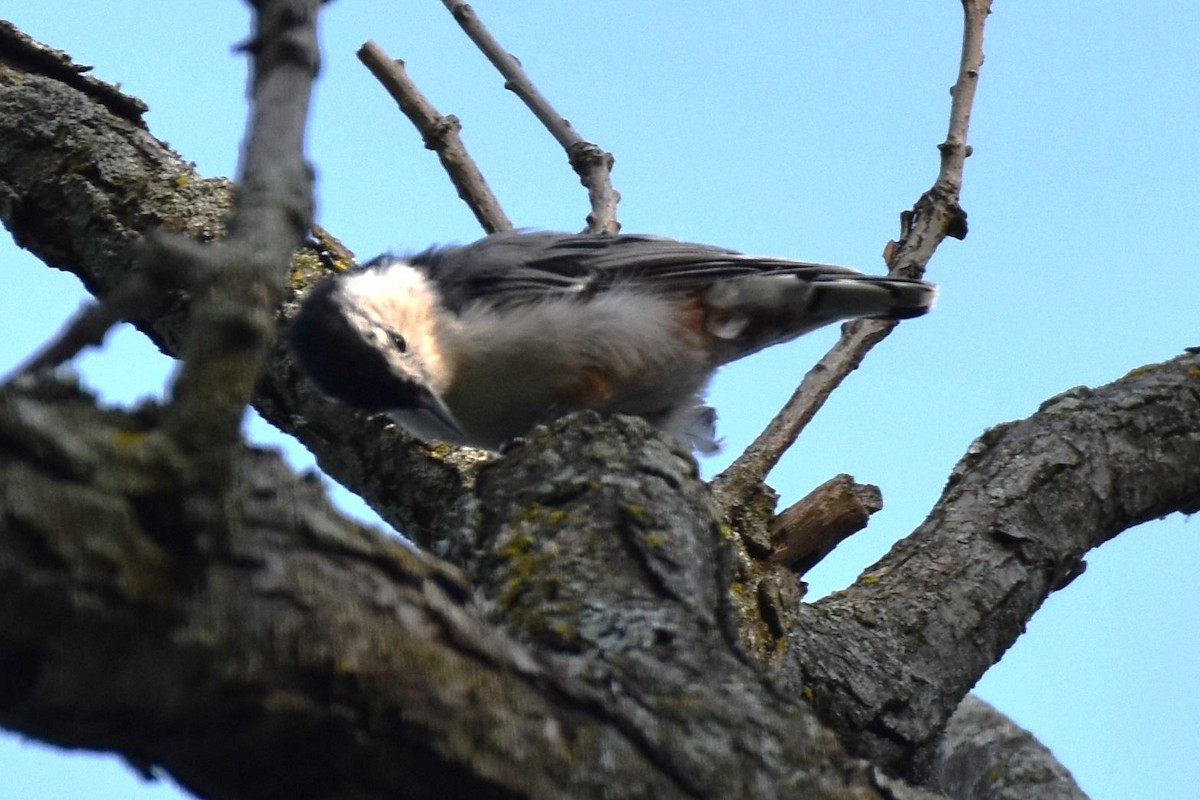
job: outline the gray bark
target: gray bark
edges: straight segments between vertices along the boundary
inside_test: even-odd
[[[1140,369],[1109,385],[1092,390],[1080,387],[1048,400],[1031,418],[991,428],[975,441],[953,471],[943,494],[925,521],[845,591],[800,609],[783,672],[788,687],[813,695],[815,705],[857,751],[921,776],[944,722],[976,680],[1010,647],[1043,600],[1083,571],[1085,553],[1130,527],[1176,511],[1192,513],[1200,508],[1200,354],[1189,353],[1165,363]]]
[[[721,600],[717,523],[691,461],[637,421],[603,427],[574,424],[484,471],[480,498],[490,509],[480,530],[497,561],[495,603],[532,648],[489,624],[469,585],[455,568],[345,521],[327,506],[317,481],[294,477],[273,453],[246,450],[236,466],[238,520],[218,544],[178,527],[185,498],[171,476],[179,457],[156,432],[153,412],[133,416],[97,410],[93,399],[61,383],[26,381],[0,395],[0,724],[58,744],[118,750],[136,764],[166,768],[185,786],[205,797],[877,797],[880,780],[869,763],[851,758],[806,705],[777,691],[739,652],[717,621]],[[680,491],[670,507],[643,506],[662,482]],[[599,464],[606,464],[602,489],[583,484]],[[614,519],[627,519],[621,537],[612,537]],[[621,469],[606,459],[634,454]]]
[[[1087,800],[1068,772],[1054,757],[1052,753],[1028,732],[978,698],[968,694],[951,718],[938,746],[932,773],[933,783],[953,796],[983,800],[1024,800],[1035,797],[1039,800]]]

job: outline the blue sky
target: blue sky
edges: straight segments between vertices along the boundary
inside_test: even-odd
[[[966,241],[945,243],[929,268],[942,293],[934,314],[901,326],[844,385],[771,477],[787,504],[839,471],[882,487],[886,509],[810,575],[814,596],[845,585],[923,518],[970,441],[990,425],[1030,415],[1047,397],[1078,385],[1102,384],[1200,343],[1197,327],[1200,100],[1194,58],[1200,11],[1185,2],[997,3],[989,26],[963,197],[972,229]],[[894,6],[863,2],[707,4],[613,0],[600,5],[547,0],[475,0],[477,11],[580,133],[614,153],[624,229],[881,271],[880,253],[906,210],[934,178],[959,51],[960,4],[947,0]],[[1176,515],[1129,532],[1090,555],[1087,573],[1048,601],[1014,647],[981,681],[978,692],[1047,742],[1095,800],[1190,796],[1200,782],[1195,721],[1200,715],[1200,621],[1193,590],[1200,554],[1196,524]],[[440,110],[462,118],[465,139],[516,225],[573,231],[582,228],[587,199],[562,154],[464,38],[439,3],[339,0],[323,17],[324,67],[309,148],[318,171],[319,220],[362,256],[477,238],[480,232],[418,137],[353,54],[368,37],[407,63],[411,75]],[[208,175],[233,174],[244,120],[245,64],[230,49],[249,29],[243,4],[112,0],[100,15],[87,3],[6,0],[0,14],[148,102],[150,129]],[[837,335],[830,329],[732,365],[712,385],[727,453],[703,464],[711,475],[743,448]],[[166,783],[145,784],[111,756],[68,756],[0,734],[0,798],[116,798],[181,796]],[[85,296],[74,277],[47,270],[0,234],[1,373],[46,339]],[[126,329],[77,363],[87,382],[116,404],[160,392],[172,367],[137,334]],[[268,425],[250,422],[254,439],[279,441]],[[308,463],[302,447],[287,447],[296,463]]]

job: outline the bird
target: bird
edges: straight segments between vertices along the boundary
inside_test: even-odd
[[[908,319],[929,312],[937,293],[935,285],[914,278],[866,275],[847,267],[749,255],[718,247],[641,234],[575,234],[540,231],[496,232],[468,245],[435,246],[408,256],[384,255],[316,283],[303,299],[288,334],[297,362],[321,392],[349,406],[369,412],[384,412],[417,438],[494,450],[567,412],[584,409],[641,416],[691,449],[708,455],[719,450],[715,411],[703,403],[704,392],[717,367],[834,322],[854,318]]]

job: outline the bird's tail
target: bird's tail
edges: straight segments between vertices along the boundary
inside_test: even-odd
[[[912,278],[864,275],[845,268],[825,268],[789,274],[780,272],[724,282],[713,287],[706,298],[709,304],[708,331],[718,340],[725,340],[727,346],[714,348],[720,362],[732,361],[771,345],[788,340],[837,321],[857,318],[906,319],[923,315],[932,308],[938,291],[934,285]]]
[[[853,276],[832,276],[811,282],[807,306],[813,321],[823,320],[827,322],[853,318],[907,319],[923,315],[933,307],[937,294],[936,286],[917,279],[857,275]]]

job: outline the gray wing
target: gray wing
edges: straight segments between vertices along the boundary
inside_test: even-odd
[[[458,308],[481,296],[496,304],[533,302],[554,295],[588,296],[621,285],[645,284],[657,291],[685,291],[726,279],[765,273],[790,274],[811,280],[860,274],[848,268],[804,262],[749,256],[731,250],[644,235],[605,235],[540,232],[507,232],[490,235],[470,245],[432,248],[409,259],[437,282],[449,307]]]

